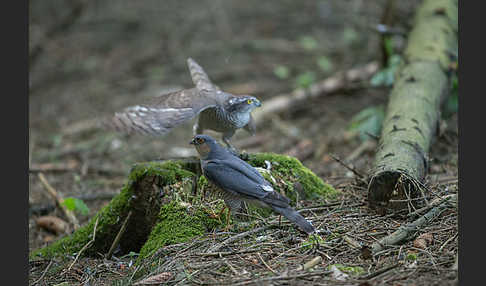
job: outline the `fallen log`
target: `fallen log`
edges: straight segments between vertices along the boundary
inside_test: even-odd
[[[417,198],[425,195],[424,180],[427,169],[428,151],[435,134],[440,116],[440,108],[448,92],[448,73],[452,55],[457,50],[458,13],[456,0],[426,0],[417,10],[413,29],[410,33],[407,46],[404,52],[404,63],[398,74],[391,92],[380,139],[372,168],[368,188],[368,198],[369,206],[382,212],[388,209],[401,209],[412,206],[411,202],[418,202]]]

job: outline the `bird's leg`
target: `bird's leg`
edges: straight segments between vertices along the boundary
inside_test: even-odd
[[[220,218],[224,211],[227,207],[226,205],[225,205],[218,214],[215,214],[214,212],[209,215],[211,218],[215,218],[219,219]]]
[[[201,124],[199,122],[199,118],[198,118],[193,126],[193,136],[200,134],[203,134],[204,129],[203,128]]]
[[[231,144],[230,140],[233,135],[234,135],[235,131],[233,130],[234,131],[229,131],[224,133],[222,138],[223,142],[227,145],[228,148],[227,149],[236,156],[239,156],[239,153],[235,147]]]
[[[314,253],[318,251],[316,250],[319,250],[320,246],[319,239],[318,235],[316,233],[312,233],[311,235],[313,238],[315,243],[312,244],[312,249]]]
[[[228,230],[232,227],[229,223],[231,214],[231,209],[229,206],[227,207],[228,209],[226,220],[226,225],[224,229],[225,232],[230,231]]]
[[[281,219],[282,215],[279,215],[279,222],[278,225],[280,229],[281,226]]]

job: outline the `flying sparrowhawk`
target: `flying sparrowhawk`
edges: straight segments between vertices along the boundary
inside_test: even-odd
[[[147,135],[164,135],[180,124],[185,122],[199,115],[193,129],[193,135],[202,134],[205,129],[210,129],[222,133],[222,139],[231,150],[235,152],[235,148],[231,145],[230,140],[237,129],[243,128],[253,135],[255,134],[255,124],[250,112],[262,105],[257,98],[247,95],[234,95],[223,91],[213,84],[203,69],[192,59],[188,57],[187,62],[195,88],[187,89],[161,95],[144,104],[128,107],[122,112],[118,112],[107,121],[108,125],[117,130],[128,133],[134,132]]]
[[[227,224],[231,213],[239,210],[242,206],[243,201],[256,204],[265,207],[270,207],[274,211],[284,216],[308,234],[316,233],[313,225],[289,205],[290,201],[288,198],[275,191],[271,184],[253,167],[221,146],[211,137],[207,135],[196,135],[190,143],[194,145],[200,156],[201,168],[205,177],[222,191],[223,198],[227,207],[231,210],[227,220]]]

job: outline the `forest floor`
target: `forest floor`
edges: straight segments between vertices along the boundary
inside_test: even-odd
[[[49,215],[65,219],[45,190],[39,173],[63,196],[81,198],[89,208],[89,214],[77,216],[82,226],[121,190],[133,163],[155,159],[191,156],[196,154],[188,143],[192,134],[192,122],[182,125],[165,137],[151,138],[110,133],[96,127],[98,118],[138,103],[163,91],[193,87],[185,62],[187,56],[196,59],[214,82],[224,90],[238,94],[253,94],[264,102],[277,95],[290,93],[305,81],[318,82],[352,68],[380,61],[380,36],[370,27],[379,22],[385,1],[283,2],[228,1],[216,8],[209,2],[167,1],[163,8],[155,2],[121,1],[111,8],[104,2],[82,4],[74,22],[54,29],[69,10],[35,4],[31,6],[30,37],[31,47],[42,47],[29,68],[29,251],[48,245],[66,235],[48,232],[36,224],[39,217]],[[388,248],[370,257],[363,248],[423,215],[412,216],[406,211],[379,215],[368,208],[365,178],[371,166],[376,146],[376,139],[365,140],[350,129],[351,118],[365,108],[386,105],[390,87],[372,87],[368,80],[344,86],[331,93],[315,97],[286,111],[270,116],[257,127],[257,134],[253,137],[239,130],[234,138],[235,145],[246,152],[273,152],[295,156],[323,180],[343,192],[337,201],[302,201],[300,208],[312,209],[303,213],[323,231],[320,235],[324,242],[316,249],[302,246],[303,235],[287,224],[278,228],[268,227],[225,246],[217,256],[205,254],[207,248],[239,233],[217,230],[189,242],[166,246],[157,253],[159,263],[141,277],[137,276],[136,253],[104,259],[102,254],[97,257],[81,257],[70,267],[75,257],[30,261],[29,285],[55,285],[67,281],[69,285],[129,285],[150,277],[169,285],[454,285],[457,281],[456,259],[458,248],[457,206],[448,207],[435,219],[418,230],[414,237],[403,244]],[[430,148],[426,200],[430,202],[458,192],[458,138],[457,113],[450,113],[441,120],[440,131]],[[417,1],[400,1],[396,5],[394,26],[408,31]],[[407,39],[395,37],[396,53]],[[300,267],[310,261],[317,262],[310,270]],[[284,65],[289,74],[275,72]],[[420,236],[427,238],[421,242],[415,239]]]

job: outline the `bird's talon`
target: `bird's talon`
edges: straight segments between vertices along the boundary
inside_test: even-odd
[[[249,154],[245,152],[243,152],[239,154],[240,159],[245,160],[243,161],[248,161],[249,159]]]

